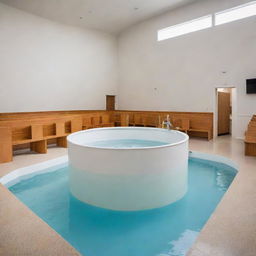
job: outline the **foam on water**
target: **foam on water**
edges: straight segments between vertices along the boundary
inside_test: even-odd
[[[68,167],[59,169],[60,170],[50,173],[42,174],[21,182],[11,187],[10,190],[33,211],[45,221],[80,252],[87,256],[160,256],[181,256],[185,254],[192,244],[231,183],[235,176],[236,171],[230,167],[223,164],[202,160],[190,159],[189,164],[189,187],[188,192],[185,197],[177,202],[166,207],[153,210],[133,212],[121,212],[102,209],[90,206],[79,201],[70,195],[68,185]]]

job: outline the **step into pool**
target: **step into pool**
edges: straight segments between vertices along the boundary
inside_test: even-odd
[[[235,176],[237,171],[233,168],[227,165],[211,161],[194,158],[189,158],[189,165],[188,192],[182,199],[174,203],[164,207],[152,210],[138,211],[133,212],[129,211],[115,211],[99,208],[83,203],[72,196],[69,191],[68,178],[68,165],[65,167],[61,166],[58,170],[37,175],[31,178],[23,180],[9,188],[16,196],[34,212],[54,229],[83,255],[88,256],[183,256],[191,246],[232,182]]]

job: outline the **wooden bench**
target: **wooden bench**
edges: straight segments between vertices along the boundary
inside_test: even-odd
[[[199,119],[195,118],[190,120],[189,125],[188,134],[192,136],[197,134],[198,135],[202,137],[205,135],[209,141],[210,140],[213,138],[213,133],[212,124],[211,120],[207,119]]]
[[[28,145],[32,151],[39,153],[47,153],[47,145],[50,140],[56,140],[56,144],[61,147],[67,147],[67,143],[66,138],[68,134],[78,131],[82,129],[82,122],[81,117],[71,116],[73,117],[57,118],[46,118],[42,119],[22,120],[1,121],[0,124],[0,163],[12,161],[13,152],[14,146],[24,145]]]
[[[245,155],[248,156],[256,156],[256,115],[253,115],[252,119],[251,120],[248,125],[247,130],[245,133],[245,141],[244,139],[245,147]]]
[[[171,120],[172,122],[173,127],[178,130],[183,132],[188,133],[189,127],[190,127],[190,123],[189,119],[185,118],[181,119],[175,119]]]
[[[184,112],[172,112],[150,111],[117,111],[120,113],[119,117],[122,115],[126,115],[126,118],[128,118],[128,126],[142,126],[161,127],[162,121],[165,120],[167,115],[169,115],[172,123],[174,127],[179,130],[187,133],[191,136],[200,137],[205,137],[210,141],[213,137],[213,113],[206,113]]]
[[[128,126],[147,127],[161,127],[161,119],[159,115],[148,114],[138,113],[135,114],[131,113],[121,113],[120,115],[121,123],[120,121],[121,126]]]
[[[81,115],[82,121],[82,128],[83,130],[87,129],[105,127],[111,127],[115,126],[115,123],[110,120],[111,117],[109,113],[100,113],[98,114],[95,113],[91,114],[85,114]]]
[[[51,112],[19,113],[4,113],[0,114],[0,163],[12,161],[13,151],[17,149],[27,148],[38,153],[47,153],[47,144],[54,144],[61,147],[67,147],[67,143],[66,138],[70,133],[82,130],[83,129],[87,129],[99,127],[107,127],[114,126],[114,122],[111,120],[111,112],[107,111],[55,111]]]
[[[160,128],[161,126],[161,119],[160,115],[155,114],[155,115],[150,114],[148,115],[144,115],[142,118],[143,126],[146,127],[156,127]]]
[[[208,139],[212,139],[213,129],[213,113],[180,112],[154,111],[87,111],[80,110],[76,111],[61,111],[18,113],[0,113],[0,163],[7,162],[12,160],[13,150],[20,148],[29,148],[34,151],[40,153],[46,153],[48,144],[54,143],[58,146],[65,147],[67,146],[66,138],[70,133],[81,130],[99,127],[120,126],[130,126],[157,127],[161,126],[163,120],[169,115],[175,127],[182,131],[186,132],[191,136],[207,137]]]

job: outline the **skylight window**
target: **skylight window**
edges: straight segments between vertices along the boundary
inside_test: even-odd
[[[242,19],[256,15],[256,1],[254,1],[243,5],[241,5],[234,8],[225,10],[221,12],[215,14],[215,25],[219,25]]]
[[[212,27],[213,25],[212,19],[212,15],[208,15],[208,16],[201,17],[197,19],[186,22],[162,29],[158,31],[158,41],[166,40],[167,39],[176,37],[193,32],[194,32],[208,28]]]

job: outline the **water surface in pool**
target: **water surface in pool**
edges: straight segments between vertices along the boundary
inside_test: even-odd
[[[214,210],[234,178],[236,171],[228,166],[209,161],[194,159],[190,159],[189,164],[189,187],[188,192],[185,197],[175,203],[165,207],[153,210],[133,212],[121,212],[102,209],[90,206],[79,201],[70,195],[68,184],[68,167],[49,173],[39,175],[23,181],[11,187],[10,190],[33,211],[45,221],[82,254],[86,256],[172,256],[181,256],[185,254],[192,244],[200,231]]]
[[[102,140],[89,143],[86,143],[87,146],[97,147],[104,148],[119,148],[117,149],[124,148],[134,148],[153,147],[166,145],[169,143],[159,141],[151,140],[146,140],[128,139],[118,139],[114,140]]]

